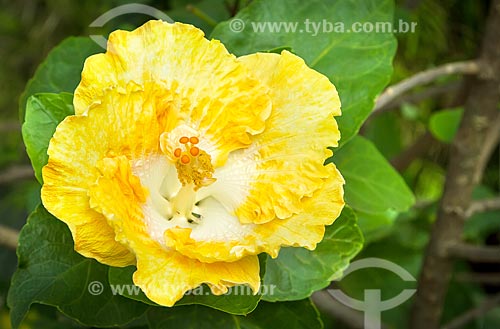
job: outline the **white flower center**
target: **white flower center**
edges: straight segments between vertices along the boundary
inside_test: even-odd
[[[156,241],[165,246],[164,234],[166,230],[176,227],[192,229],[191,238],[198,240],[227,241],[241,239],[252,231],[253,224],[241,224],[237,218],[232,214],[232,205],[243,199],[245,190],[233,180],[241,178],[240,174],[245,175],[245,170],[228,171],[225,167],[219,168],[215,171],[210,161],[210,156],[202,149],[214,149],[210,144],[198,135],[196,131],[186,126],[180,126],[172,131],[161,135],[160,144],[163,154],[146,157],[132,164],[133,173],[141,179],[141,184],[150,191],[146,203],[143,207],[144,219],[151,237]],[[189,156],[189,161],[182,161],[182,155]],[[190,152],[195,146],[200,152]],[[236,166],[238,170],[241,163],[237,161]],[[205,152],[206,157],[202,156]]]

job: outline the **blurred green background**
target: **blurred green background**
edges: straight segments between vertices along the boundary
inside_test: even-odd
[[[0,0],[0,224],[20,230],[27,216],[39,201],[39,186],[33,177],[22,141],[18,113],[18,100],[27,82],[51,49],[66,37],[74,35],[106,34],[118,28],[131,29],[150,19],[144,15],[126,15],[113,19],[102,28],[90,28],[89,24],[109,9],[128,3],[143,3],[164,11],[175,20],[191,23],[202,28],[209,34],[214,23],[228,18],[250,1],[225,1],[221,0],[109,1],[20,0],[16,1]],[[370,120],[362,129],[362,133],[374,142],[382,153],[401,171],[417,197],[417,206],[399,218],[388,217],[384,225],[378,226],[367,232],[367,246],[359,257],[384,255],[417,275],[423,249],[427,241],[429,228],[435,217],[436,200],[441,196],[449,146],[429,135],[429,122],[436,111],[449,108],[455,108],[461,104],[464,85],[459,77],[448,77],[438,82],[438,89],[432,97],[421,97],[419,88],[408,98],[396,102],[392,109]],[[422,70],[448,62],[475,58],[478,52],[489,1],[467,0],[398,0],[395,18],[418,22],[416,32],[397,35],[399,45],[394,64],[393,83]],[[477,300],[498,287],[486,287],[454,280],[444,317],[450,318],[475,304]],[[9,328],[8,312],[5,303],[9,282],[16,265],[15,251],[0,246],[0,328]],[[480,219],[471,220],[465,234],[467,239],[482,243],[498,239],[499,213],[485,213]],[[62,328],[76,325],[49,307],[35,305],[24,325],[27,328]],[[488,167],[481,187],[476,192],[478,198],[498,194],[498,161],[492,161]],[[392,281],[378,273],[371,273],[369,287],[363,277],[345,280],[344,288],[355,292],[378,285],[382,286]],[[396,310],[384,313],[384,321],[399,328],[410,304],[408,302]],[[471,328],[494,328],[495,323],[500,323],[500,315],[498,311],[471,324]],[[426,142],[426,148],[410,157],[400,157],[409,146]],[[476,269],[474,264],[459,263],[456,271]],[[399,291],[400,283],[387,292],[394,297]],[[326,326],[335,324],[325,317]],[[498,150],[493,159],[499,159]]]

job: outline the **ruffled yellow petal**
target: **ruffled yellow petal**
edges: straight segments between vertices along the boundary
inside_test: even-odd
[[[263,246],[262,250],[270,254],[273,258],[278,256],[279,246],[304,247],[311,250],[315,249],[317,244],[323,239],[325,226],[330,225],[338,218],[345,204],[343,197],[344,192],[343,189],[344,180],[340,173],[332,163],[326,166],[329,176],[325,181],[322,189],[315,191],[312,197],[305,197],[302,202],[303,212],[284,220],[277,219],[262,225],[256,225],[255,234],[259,237]]]
[[[75,243],[75,250],[84,256],[94,258],[103,263],[114,266],[127,266],[135,263],[135,257],[122,245],[114,240],[115,234],[102,215],[89,208],[88,187],[98,178],[98,172],[88,162],[89,158],[85,156],[85,150],[99,149],[98,141],[93,139],[92,132],[87,124],[80,124],[89,121],[85,118],[68,117],[64,122],[60,124],[52,140],[48,151],[49,157],[49,162],[43,169],[43,175],[44,183],[41,194],[42,201],[46,209],[69,226]],[[80,137],[76,138],[75,133],[82,133]]]
[[[147,195],[138,178],[134,176],[128,160],[122,156],[105,160],[100,166],[102,174],[97,183],[90,190],[91,205],[104,214],[117,233],[117,240],[129,246],[135,252],[137,259],[137,269],[133,277],[135,284],[139,286],[152,301],[165,306],[171,306],[182,297],[185,292],[204,283],[208,284],[214,294],[222,294],[227,292],[229,287],[240,284],[248,284],[254,292],[258,291],[260,284],[258,256],[248,256],[231,263],[221,262],[207,264],[185,256],[175,251],[161,246],[149,236],[145,222],[142,206]]]
[[[192,230],[188,228],[173,228],[166,231],[165,236],[168,245],[184,255],[193,258],[206,262],[226,261],[230,262],[246,256],[266,252],[274,258],[278,256],[279,251],[282,246],[304,247],[313,251],[317,244],[322,240],[326,225],[330,225],[340,214],[344,206],[343,193],[343,186],[344,180],[336,168],[331,164],[326,166],[329,175],[322,188],[314,192],[313,196],[303,198],[301,207],[304,211],[285,220],[277,219],[260,225],[247,224],[251,229],[247,234],[239,239],[223,241],[196,240],[191,237]]]
[[[273,107],[271,115],[267,121],[267,127],[264,132],[252,137],[253,144],[250,148],[232,153],[227,166],[223,168],[216,187],[223,195],[219,195],[221,199],[229,200],[228,205],[243,223],[266,223],[276,218],[285,219],[302,211],[302,199],[313,195],[316,190],[320,189],[331,173],[323,165],[326,158],[331,154],[326,147],[337,146],[340,135],[334,116],[340,115],[340,101],[334,85],[324,76],[308,67],[302,59],[284,50],[281,55],[260,53],[239,58],[240,62],[246,66],[259,80],[269,86]]]
[[[159,21],[150,21],[132,32],[120,31],[113,32],[109,37],[107,53],[90,56],[85,63],[80,84],[76,89],[74,102],[76,114],[85,113],[91,104],[98,103],[109,89],[121,90],[131,81],[140,86],[153,82],[160,88],[165,96],[163,110],[169,119],[165,131],[169,131],[181,124],[185,124],[196,130],[208,140],[209,147],[204,150],[213,157],[215,167],[222,165],[231,151],[248,146],[251,142],[250,135],[262,132],[265,127],[265,120],[269,115],[271,106],[266,87],[250,77],[245,67],[236,60],[219,41],[205,39],[202,31],[190,25],[178,23],[172,24]]]
[[[134,264],[135,258],[126,247],[115,241],[115,233],[103,216],[89,207],[88,191],[101,174],[96,167],[100,160],[114,154],[120,154],[131,157],[158,151],[158,142],[159,130],[154,107],[154,95],[144,96],[142,91],[136,90],[136,86],[129,85],[127,95],[122,95],[114,91],[107,94],[103,99],[101,104],[96,104],[87,116],[69,116],[58,127],[50,143],[48,150],[49,160],[42,172],[44,183],[41,194],[43,203],[47,210],[68,225],[75,241],[75,250],[85,256],[94,258],[103,263],[114,266],[123,266]]]
[[[165,306],[171,306],[182,297],[185,292],[198,286],[203,283],[208,284],[213,294],[220,295],[228,292],[228,288],[241,284],[247,284],[255,292],[259,291],[260,284],[258,256],[249,256],[234,262],[203,263],[185,256],[177,252],[168,252],[158,247],[149,249],[147,253],[138,253],[138,269],[133,275],[134,283],[139,286],[152,301]]]
[[[308,68],[301,59],[284,51],[282,55],[270,54],[259,54],[247,56],[240,59],[256,72],[256,76],[269,85],[273,102],[273,110],[266,131],[253,137],[254,144],[249,148],[231,153],[227,163],[214,174],[218,180],[205,191],[205,195],[211,195],[224,205],[207,209],[203,227],[176,227],[167,229],[164,234],[166,245],[189,257],[205,262],[233,261],[247,255],[265,252],[276,258],[281,246],[294,246],[314,249],[324,234],[324,226],[332,223],[339,215],[343,207],[343,178],[333,165],[322,166],[329,153],[326,146],[336,146],[340,135],[333,115],[340,115],[340,102],[334,86],[322,75]],[[212,232],[199,232],[207,226],[213,226]],[[234,210],[233,216],[224,212],[225,208]],[[210,213],[217,213],[218,219],[213,217]],[[204,206],[200,204],[199,209],[203,212]],[[224,227],[217,227],[222,220]],[[238,219],[241,227],[236,229]],[[237,233],[228,234],[231,230]]]
[[[256,292],[260,286],[258,253],[265,252],[276,258],[281,246],[304,246],[312,250],[323,237],[325,228],[337,218],[343,206],[343,179],[333,165],[322,166],[328,154],[326,146],[336,146],[340,136],[333,115],[340,115],[340,102],[334,86],[322,75],[307,67],[301,59],[287,52],[280,54],[257,54],[236,59],[217,41],[204,39],[202,31],[188,25],[152,21],[132,32],[116,31],[110,36],[107,53],[90,57],[86,62],[74,100],[76,115],[68,118],[60,124],[49,146],[49,161],[43,172],[42,200],[49,211],[68,224],[74,237],[76,251],[113,266],[137,265],[134,281],[150,299],[162,305],[171,306],[188,290],[205,283],[217,294],[225,293],[230,286],[247,284]]]
[[[147,232],[144,222],[144,216],[141,207],[144,203],[149,192],[143,188],[139,179],[132,172],[129,159],[123,156],[116,157],[103,159],[98,165],[101,175],[97,180],[98,181],[89,188],[90,206],[105,216],[109,224],[116,231],[116,240],[127,246],[136,253],[137,245],[147,245],[151,239]]]
[[[238,240],[220,241],[200,240],[196,240],[191,237],[192,229],[176,227],[165,231],[165,237],[166,245],[177,251],[183,255],[206,263],[211,263],[223,261],[226,262],[233,262],[248,255],[255,255],[265,251],[259,244],[258,235],[248,235]]]

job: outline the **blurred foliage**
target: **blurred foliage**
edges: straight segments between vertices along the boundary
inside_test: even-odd
[[[417,199],[416,206],[408,212],[399,216],[394,223],[368,245],[357,258],[378,257],[393,261],[407,270],[417,279],[432,224],[436,218],[437,204],[443,192],[450,141],[456,131],[462,111],[458,106],[462,104],[464,89],[455,90],[449,93],[416,102],[401,102],[395,109],[374,118],[363,128],[363,134],[370,139],[385,156],[391,159],[415,143],[427,130],[437,138],[427,147],[425,154],[409,154],[415,157],[403,174]],[[393,77],[393,84],[420,71],[448,62],[475,58],[479,50],[489,1],[459,1],[451,0],[437,1],[424,0],[420,1],[400,1],[395,19],[418,22],[417,32],[397,35],[399,42]],[[490,293],[499,292],[499,287],[486,287],[460,280],[460,274],[472,272],[486,273],[500,271],[492,265],[458,262],[447,297],[443,319],[443,324],[474,306]],[[362,299],[364,289],[381,289],[384,300],[395,296],[404,289],[415,288],[415,282],[406,282],[382,269],[365,269],[351,274],[337,284],[345,291]],[[467,222],[464,237],[467,241],[479,244],[499,244],[500,213],[495,211],[475,215]],[[498,196],[500,186],[499,153],[496,150],[485,172],[483,183],[474,193],[475,200]],[[382,320],[393,328],[404,328],[408,319],[412,299],[400,306],[383,313]],[[487,315],[468,324],[465,328],[497,328],[500,311],[497,307]],[[458,77],[446,77],[438,82],[439,87],[456,82]],[[417,93],[429,87],[422,87],[413,91]],[[342,324],[334,323],[342,328]]]
[[[102,28],[90,28],[89,24],[107,10],[128,3],[144,3],[166,12],[175,20],[191,22],[209,34],[216,23],[232,16],[250,1],[239,1],[239,7],[214,0],[118,0],[102,1],[26,0],[14,1],[0,0],[0,170],[16,165],[28,164],[18,124],[18,100],[27,82],[51,49],[65,38],[72,35],[106,34],[118,28],[131,29],[150,19],[144,15],[126,15],[112,20]],[[422,70],[447,62],[475,58],[483,35],[484,23],[489,1],[465,0],[398,0],[395,21],[401,19],[419,23],[415,32],[396,35],[399,43],[392,78],[394,83]],[[373,233],[359,258],[379,257],[393,261],[406,269],[416,277],[427,241],[429,229],[436,216],[437,203],[442,193],[449,145],[435,141],[424,155],[418,156],[403,173],[407,183],[412,189],[417,199],[417,206],[398,217],[392,213],[372,213],[360,217],[368,232],[373,224]],[[362,130],[365,137],[369,139],[386,159],[392,159],[414,143],[426,131],[440,129],[440,125],[431,127],[439,110],[458,107],[463,99],[460,90],[417,102],[403,102],[393,111],[387,112],[371,120]],[[34,179],[2,185],[0,192],[0,224],[20,229],[39,200],[39,185]],[[381,289],[385,298],[393,297],[405,288],[414,288],[414,283],[404,282],[382,270],[374,269],[355,272],[338,284],[353,296],[361,297],[365,289]],[[486,293],[485,287],[453,280],[449,293],[445,315],[448,320],[480,302]],[[499,236],[500,215],[497,211],[475,215],[467,224],[464,234],[465,239],[479,244],[491,241],[493,236]],[[63,316],[52,307],[34,304],[22,328],[80,328],[79,324]],[[15,254],[10,250],[0,249],[0,328],[10,328],[5,304],[6,292],[16,264]],[[500,155],[497,150],[488,166],[481,186],[476,189],[474,197],[478,200],[499,194]],[[395,328],[404,328],[411,300],[395,309],[383,313],[383,320]],[[495,310],[485,317],[471,324],[470,328],[498,328],[500,310]],[[475,264],[458,263],[457,274],[477,269]],[[448,77],[438,82],[443,86],[457,81],[457,77]],[[139,321],[126,326],[139,328],[146,323]],[[329,319],[325,322],[338,328],[343,326]],[[417,88],[416,93],[425,88]]]
[[[450,143],[452,142],[459,127],[460,122],[463,114],[463,108],[457,108],[455,109],[448,109],[439,111],[435,113],[430,117],[429,124],[429,130],[435,138],[445,143]]]

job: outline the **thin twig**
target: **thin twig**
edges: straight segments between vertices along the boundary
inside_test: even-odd
[[[33,178],[34,176],[33,170],[31,166],[25,165],[21,165],[23,166],[13,166],[5,170],[4,172],[0,173],[0,184],[5,184],[10,183],[14,181],[25,179]]]
[[[400,95],[400,96],[380,107],[375,111],[371,113],[371,116],[375,116],[386,112],[393,109],[399,108],[402,104],[407,103],[417,103],[430,98],[440,95],[456,91],[460,89],[463,85],[463,81],[453,81],[449,83],[432,86],[421,91],[409,94]]]
[[[491,211],[496,210],[500,210],[500,197],[496,197],[498,198],[495,198],[480,200],[472,202],[470,206],[466,212],[466,217],[468,218],[477,213],[479,213]]]
[[[463,243],[456,243],[448,246],[447,251],[447,255],[451,257],[459,258],[467,260],[474,262],[489,263],[500,263],[500,247],[482,246],[477,246],[469,244]]]
[[[19,131],[21,130],[21,126],[19,122],[15,121],[5,121],[7,122],[0,123],[0,132],[4,132]]]
[[[436,200],[428,199],[424,199],[422,200],[417,200],[414,205],[413,208],[419,210],[427,208],[432,206],[436,204],[437,202]]]
[[[484,315],[494,308],[500,304],[500,292],[486,299],[477,307],[468,311],[444,325],[441,329],[455,329],[462,328],[471,321]]]
[[[13,229],[0,225],[0,245],[2,245],[15,250],[17,247],[19,232]]]
[[[450,63],[434,68],[418,73],[413,76],[402,81],[386,89],[378,98],[374,109],[372,113],[373,114],[379,111],[392,101],[409,90],[415,87],[429,83],[443,76],[458,74],[476,74],[479,70],[479,63],[475,60],[468,60],[470,61],[465,61]]]
[[[458,282],[476,283],[490,285],[500,286],[500,272],[495,272],[479,273],[475,272],[473,273],[459,273],[455,275],[455,280]]]

